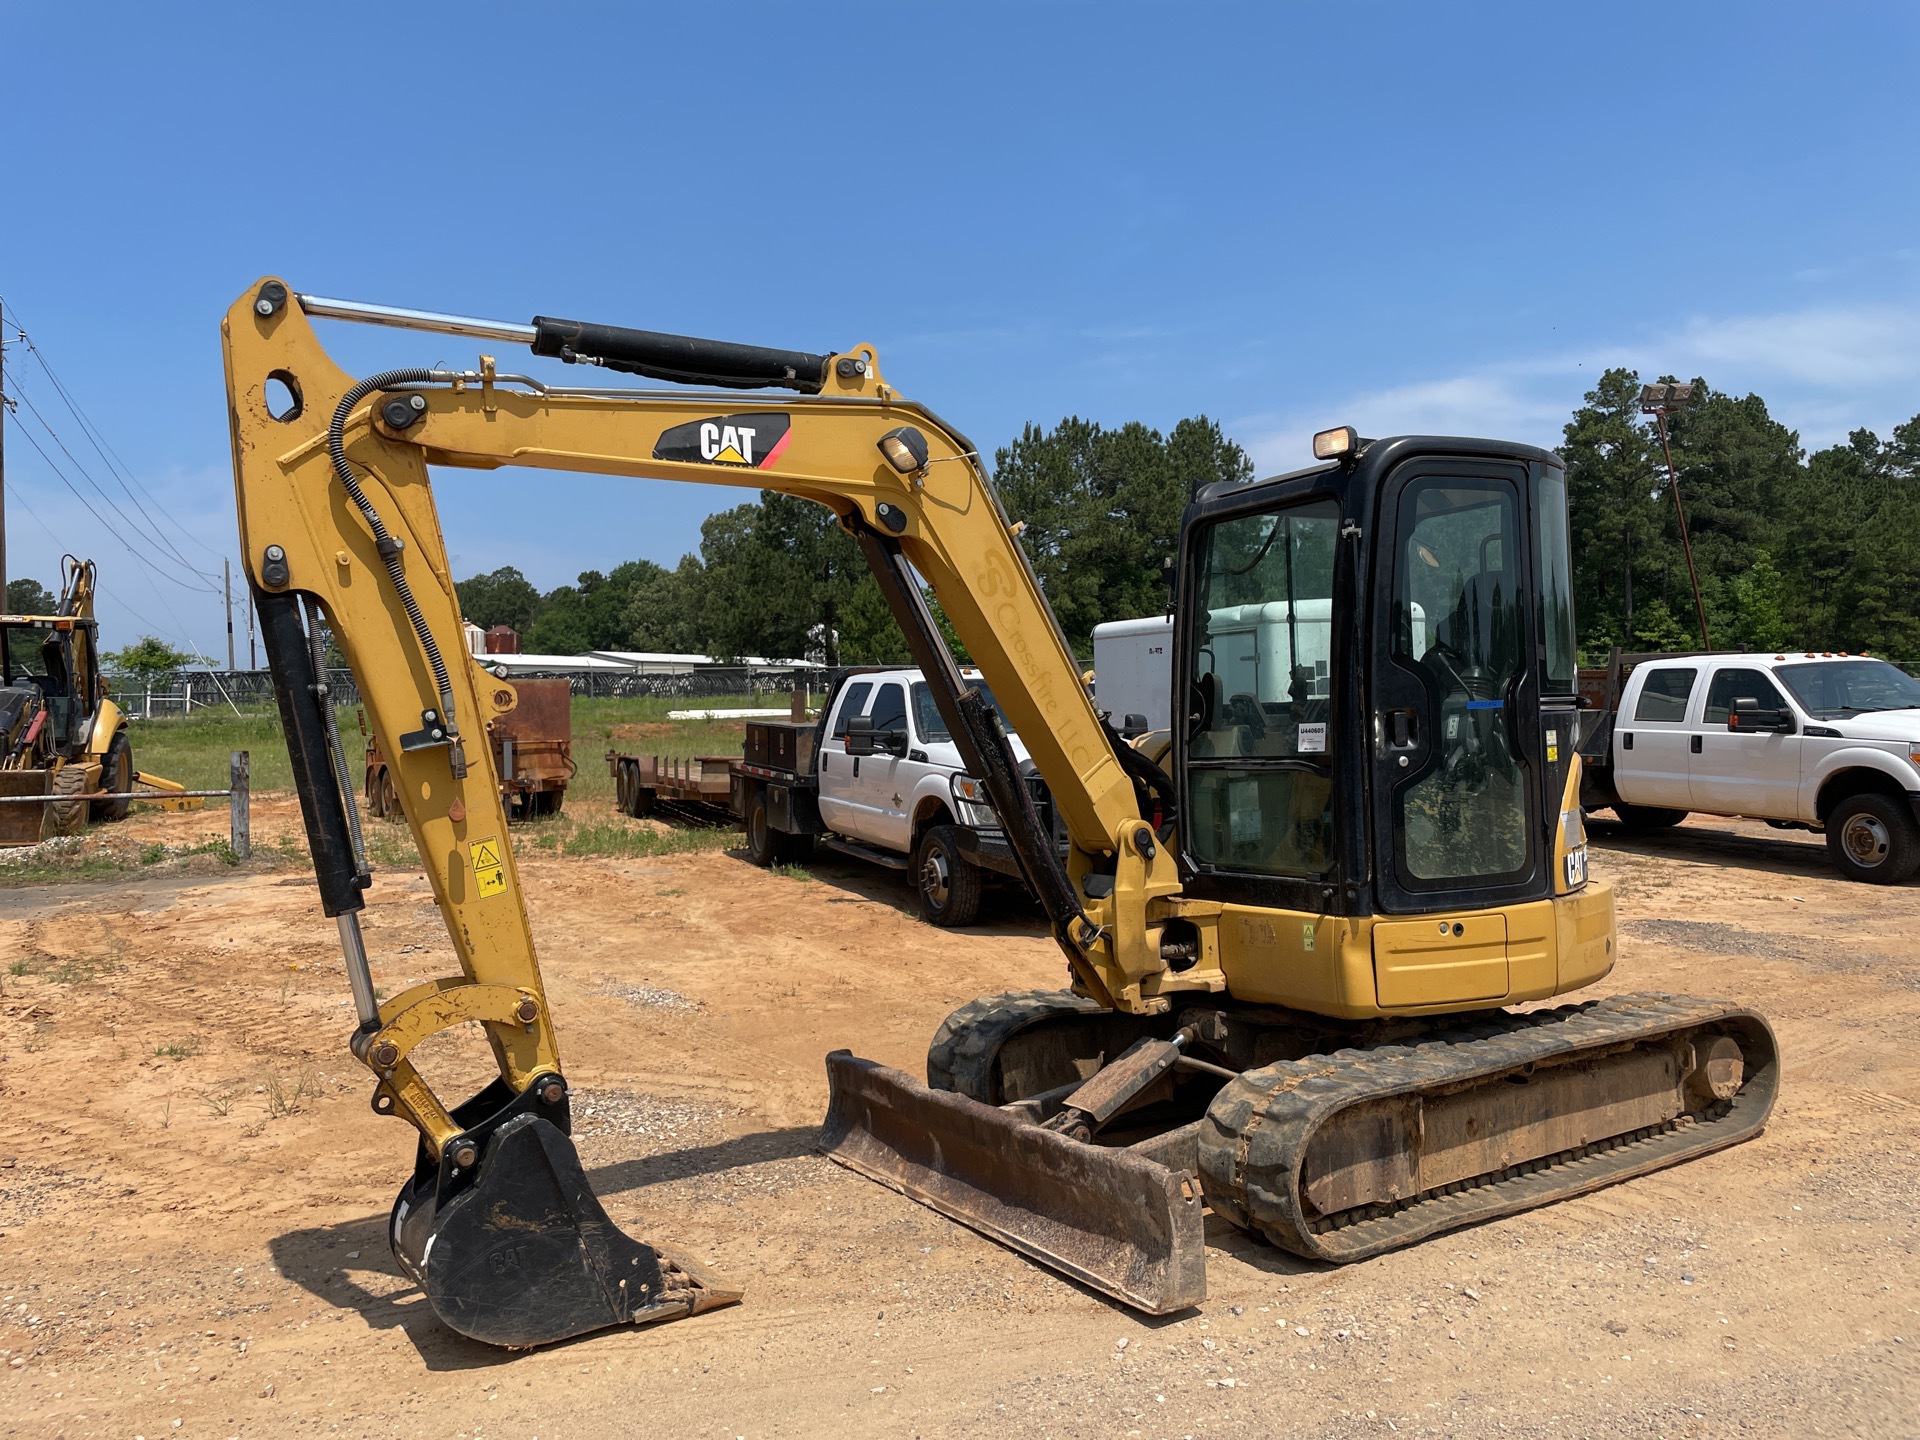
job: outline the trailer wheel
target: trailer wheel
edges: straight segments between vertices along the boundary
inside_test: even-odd
[[[378,813],[385,818],[395,820],[404,820],[405,816],[399,801],[396,787],[390,772],[384,768],[380,771],[378,783],[380,799]]]
[[[122,729],[116,733],[103,757],[101,790],[123,794],[131,790],[134,774],[128,730]],[[132,802],[128,799],[95,801],[91,808],[91,818],[96,822],[116,822],[126,819]]]
[[[983,886],[981,871],[960,852],[957,829],[949,824],[930,827],[923,835],[914,855],[914,875],[925,919],[942,928],[962,927],[972,923],[978,915]]]
[[[1860,882],[1888,885],[1903,883],[1920,867],[1920,838],[1912,817],[1903,804],[1884,794],[1862,793],[1841,801],[1826,822],[1827,847],[1834,864],[1847,878]]]
[[[547,818],[558,814],[561,810],[564,792],[557,790],[529,792],[524,799],[525,813],[528,818]]]
[[[1631,832],[1642,833],[1674,827],[1683,822],[1689,813],[1685,810],[1642,806],[1623,803],[1616,803],[1611,807],[1622,825]]]
[[[785,858],[787,853],[786,836],[772,826],[764,791],[758,791],[750,803],[745,825],[747,852],[753,863],[764,868],[772,866]]]

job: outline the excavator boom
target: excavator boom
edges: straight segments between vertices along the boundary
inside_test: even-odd
[[[870,345],[829,353],[775,350],[543,317],[525,326],[304,296],[269,277],[235,302],[222,326],[240,527],[324,909],[337,923],[358,1019],[352,1050],[378,1077],[373,1106],[419,1132],[416,1170],[393,1210],[393,1250],[450,1326],[510,1346],[689,1314],[738,1299],[685,1260],[619,1233],[591,1193],[568,1136],[568,1090],[484,731],[516,694],[468,661],[428,470],[515,466],[772,489],[827,505],[862,548],[971,773],[982,780],[1068,965],[1070,991],[985,998],[953,1014],[929,1050],[927,1084],[840,1053],[829,1060],[828,1155],[1145,1311],[1177,1310],[1204,1295],[1204,1208],[1308,1253],[1347,1259],[1372,1250],[1324,1238],[1363,1224],[1376,1249],[1745,1139],[1764,1123],[1776,1069],[1767,1026],[1749,1013],[1690,1001],[1512,1015],[1499,1008],[1590,985],[1613,964],[1612,895],[1586,878],[1571,703],[1515,638],[1551,566],[1554,459],[1523,447],[1429,439],[1380,442],[1301,475],[1201,496],[1183,524],[1176,692],[1185,694],[1166,770],[1131,750],[1099,715],[976,451],[961,433],[891,389]],[[357,919],[371,875],[322,658],[327,633],[347,657],[445,920],[460,972],[378,1000]],[[317,317],[460,335],[690,388],[559,387],[497,368],[393,370],[355,380],[332,362],[313,331]],[[475,1097],[447,1104],[411,1061],[429,1036],[471,1022],[488,1035],[500,1077]],[[1045,780],[1044,816],[990,707],[963,680],[928,611],[930,585]],[[1371,588],[1403,586],[1406,555],[1425,558],[1407,598],[1376,606]],[[1654,1149],[1605,1160],[1641,1130]],[[1430,1154],[1429,1128],[1458,1142]]]

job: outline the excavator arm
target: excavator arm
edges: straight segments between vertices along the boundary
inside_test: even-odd
[[[1150,903],[1179,891],[1174,859],[1141,816],[1134,767],[1091,706],[1074,661],[972,445],[926,409],[901,398],[883,379],[872,347],[810,356],[551,320],[517,328],[310,299],[269,278],[234,303],[222,327],[242,548],[271,662],[323,905],[338,926],[358,1017],[353,1052],[379,1076],[374,1109],[409,1120],[422,1137],[416,1178],[395,1209],[395,1252],[419,1274],[430,1237],[487,1164],[502,1171],[501,1132],[533,1115],[564,1131],[566,1085],[484,727],[515,706],[514,690],[470,661],[428,469],[515,466],[773,489],[827,505],[861,545],[973,771],[984,778],[1081,988],[1103,1006],[1146,1015],[1166,1010],[1172,991],[1224,988],[1217,968],[1165,966]],[[453,944],[460,972],[377,1001],[358,919],[370,873],[326,679],[327,637],[351,666]],[[476,371],[400,370],[356,381],[328,356],[311,324],[314,313],[527,342],[538,353],[707,386],[783,385],[790,395],[553,387],[498,371],[487,356]],[[930,585],[1044,777],[1071,844],[1058,856],[990,710],[963,682],[926,609],[919,581]],[[483,1027],[500,1068],[497,1085],[459,1106],[441,1099],[412,1061],[430,1036],[470,1021]],[[436,1308],[472,1333],[515,1341],[555,1338],[552,1318],[463,1321],[451,1310],[486,1308],[466,1292],[435,1297]],[[569,1145],[525,1139],[516,1142],[560,1194],[585,1190]],[[604,1215],[559,1229],[591,1233]],[[690,1278],[674,1295],[712,1293]],[[575,1202],[539,1201],[556,1215]]]

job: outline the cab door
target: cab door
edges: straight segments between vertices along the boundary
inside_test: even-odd
[[[1752,666],[1724,665],[1712,672],[1696,723],[1690,727],[1690,808],[1711,813],[1788,818],[1798,815],[1802,741],[1796,720],[1795,733],[1727,729],[1735,699],[1753,698],[1761,709],[1795,715],[1788,701],[1766,673]]]
[[[1537,688],[1525,466],[1464,458],[1412,462],[1390,476],[1381,491],[1378,546],[1374,552],[1374,808],[1383,907],[1404,912],[1544,897],[1549,888],[1541,875],[1538,786]]]
[[[907,759],[877,748],[873,754],[859,758],[859,770],[849,789],[846,835],[884,848],[904,853],[909,847],[910,819],[906,809],[911,803],[913,785],[921,767]],[[884,735],[908,735],[906,687],[900,681],[878,682],[868,710],[876,740]]]
[[[1692,746],[1701,739],[1698,723],[1689,721],[1696,709],[1699,665],[1643,665],[1636,674],[1639,684],[1631,713],[1616,718],[1615,735],[1616,789],[1628,804],[1688,811],[1694,807],[1691,790]]]
[[[860,757],[848,756],[846,748],[847,720],[864,713],[873,688],[870,681],[853,681],[844,686],[837,700],[832,720],[822,736],[817,767],[818,781],[818,802],[822,821],[828,829],[844,834],[852,834],[847,825],[852,812],[851,797]]]

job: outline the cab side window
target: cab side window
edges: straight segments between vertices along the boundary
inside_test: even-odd
[[[1690,696],[1698,675],[1698,669],[1691,667],[1661,667],[1647,673],[1635,710],[1634,722],[1675,723],[1684,721]]]
[[[1760,671],[1749,669],[1727,669],[1715,675],[1709,689],[1703,722],[1710,725],[1726,725],[1735,699],[1754,698],[1761,709],[1787,710],[1787,703],[1770,679]]]
[[[862,713],[873,688],[872,683],[863,681],[850,684],[844,692],[834,722],[832,738],[844,742],[847,737],[848,721]]]
[[[894,732],[905,732],[907,728],[906,696],[904,687],[898,683],[887,683],[880,687],[872,709],[873,730],[877,733]]]

